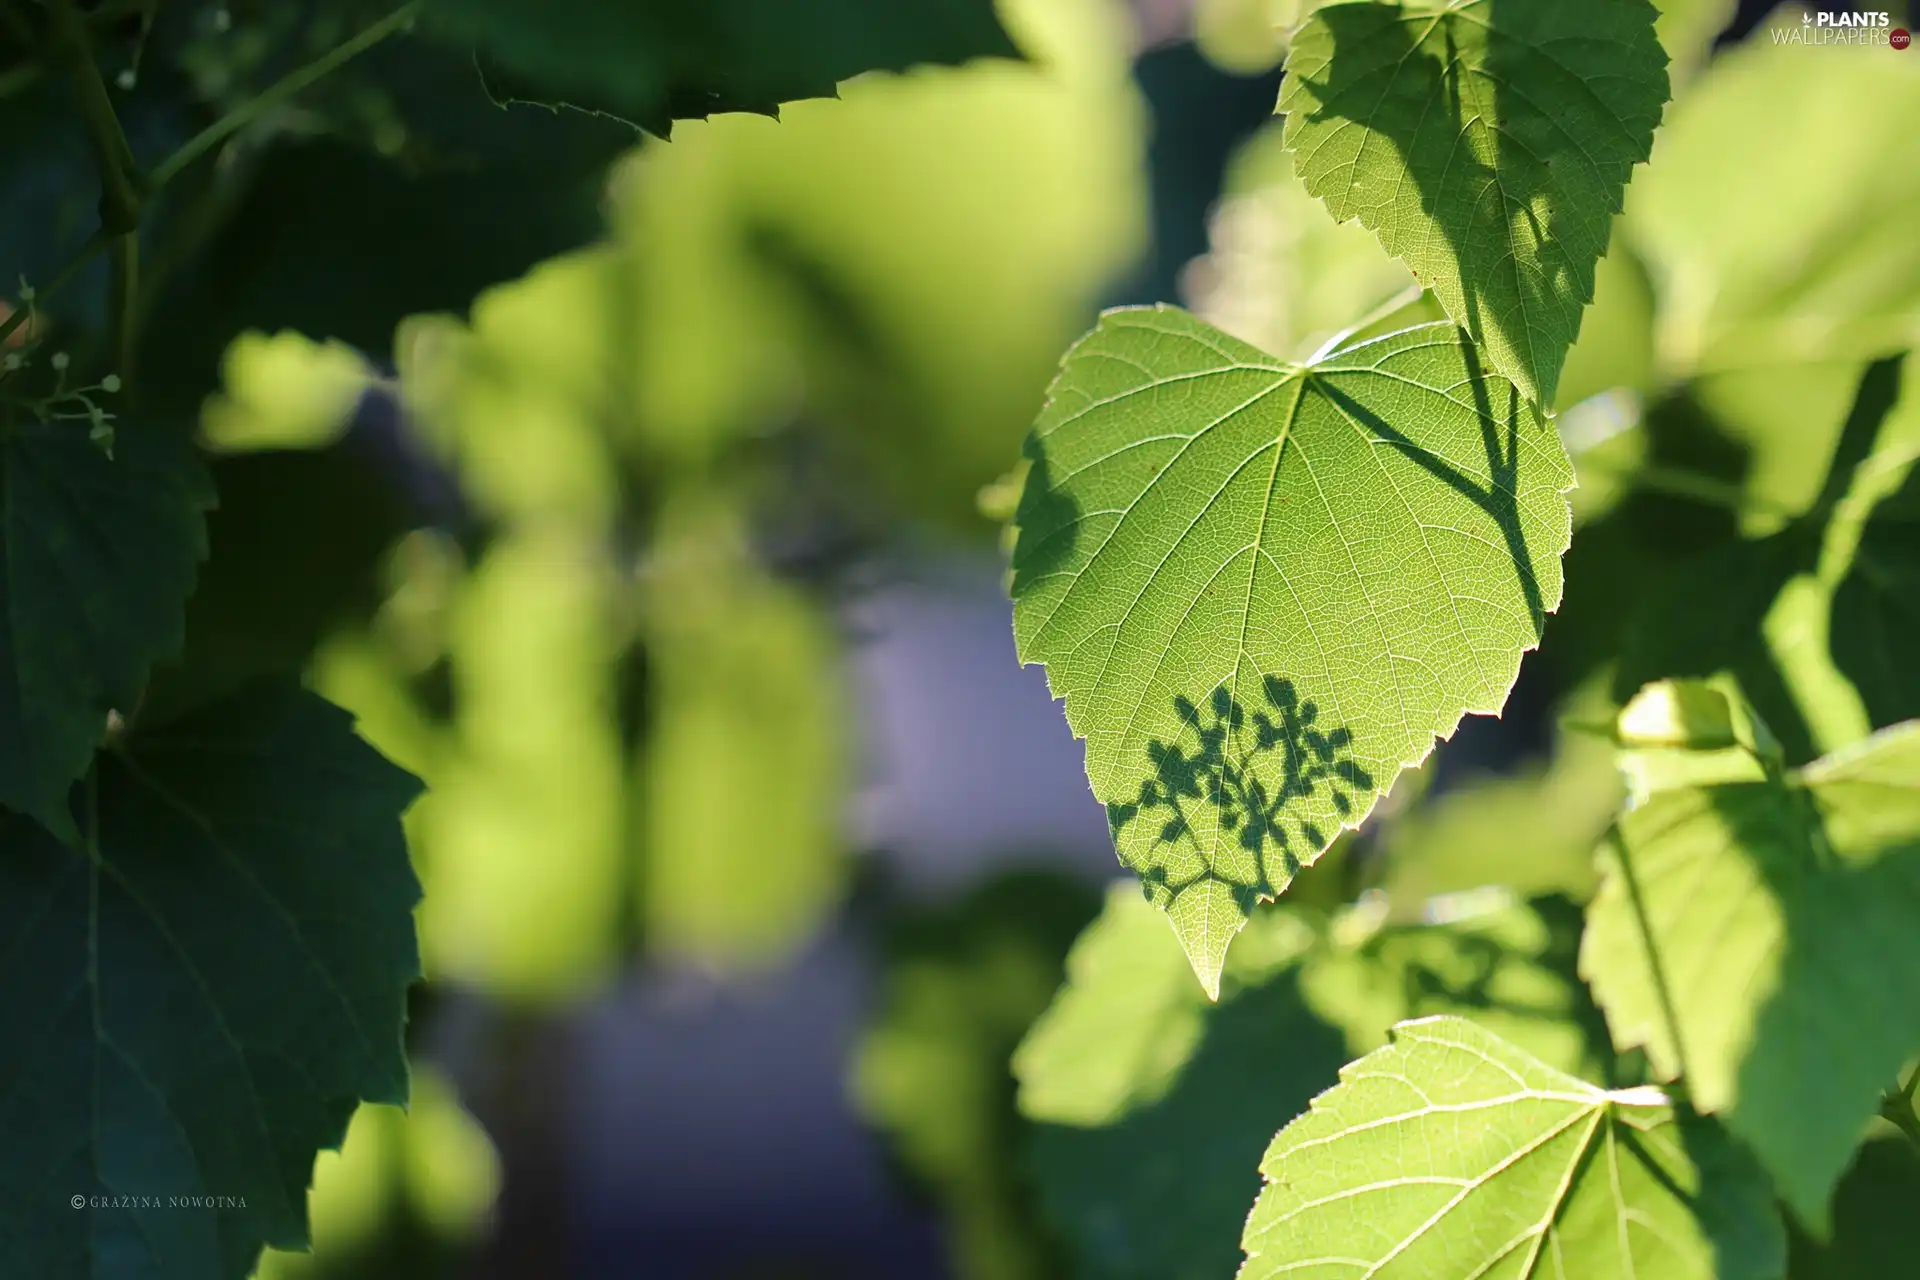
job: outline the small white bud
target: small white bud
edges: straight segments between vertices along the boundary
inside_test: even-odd
[[[32,286],[27,284],[23,281],[18,290],[20,299],[24,302],[29,302],[33,301],[36,295],[36,291]]]
[[[63,351],[54,353],[50,359],[50,365],[54,370],[63,372],[68,368],[70,361],[69,354]]]
[[[100,386],[102,391],[111,394],[119,392],[123,383],[118,375],[109,373],[102,378]]]
[[[0,367],[4,367],[5,371],[16,371],[23,366],[24,360],[21,354],[16,352],[9,352],[4,356],[4,360],[0,360]]]
[[[214,30],[219,33],[226,33],[232,26],[232,15],[226,8],[222,7],[213,11],[212,20]]]
[[[116,77],[116,84],[122,91],[129,91],[135,88],[137,81],[137,73],[131,68],[127,68],[120,71]]]

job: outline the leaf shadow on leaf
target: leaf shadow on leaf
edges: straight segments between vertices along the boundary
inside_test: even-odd
[[[1188,888],[1207,880],[1225,885],[1244,914],[1250,914],[1259,898],[1274,896],[1325,848],[1332,837],[1310,816],[1287,814],[1294,801],[1322,795],[1341,818],[1355,811],[1353,794],[1372,791],[1377,780],[1352,758],[1353,734],[1344,725],[1322,729],[1318,703],[1300,698],[1293,681],[1269,673],[1260,681],[1264,705],[1249,712],[1226,683],[1214,689],[1202,706],[1180,694],[1172,702],[1192,745],[1153,739],[1145,750],[1150,769],[1133,801],[1108,804],[1109,823],[1118,844],[1121,830],[1136,821],[1160,824],[1147,864],[1135,866],[1149,898],[1164,909]],[[1185,876],[1169,870],[1173,862],[1198,868]],[[1182,854],[1162,856],[1165,849],[1180,849]]]
[[[1082,516],[1079,504],[1063,485],[1054,484],[1043,441],[1030,432],[1021,449],[1030,466],[1015,519],[1020,534],[1014,556],[1009,593],[1016,601],[1031,585],[1061,572],[1071,564]]]
[[[1535,255],[1534,270],[1523,269],[1510,247],[1516,232],[1543,247],[1566,237],[1542,224],[1538,211],[1554,203],[1551,139],[1530,146],[1517,135],[1507,101],[1529,76],[1524,42],[1506,34],[1501,4],[1487,0],[1481,24],[1488,30],[1484,80],[1494,88],[1493,118],[1466,109],[1461,79],[1467,70],[1455,38],[1455,12],[1437,12],[1418,42],[1409,31],[1410,18],[1395,4],[1327,5],[1315,15],[1332,36],[1334,48],[1324,79],[1312,82],[1313,94],[1323,105],[1307,118],[1316,123],[1345,121],[1389,142],[1418,190],[1423,214],[1446,239],[1456,264],[1465,328],[1484,339],[1496,335],[1520,357],[1542,403],[1551,403],[1565,349],[1543,358],[1528,322],[1529,312],[1563,307],[1568,297],[1584,302],[1593,292],[1592,267],[1581,281],[1567,253]],[[1495,274],[1510,275],[1520,302],[1512,314],[1484,302],[1482,281]],[[1451,138],[1446,165],[1436,176],[1427,162]],[[1444,57],[1425,48],[1438,29]],[[1445,117],[1435,119],[1430,104],[1445,103]],[[1491,227],[1508,227],[1507,235],[1488,236]],[[1596,262],[1606,243],[1603,237],[1592,256]],[[1528,25],[1518,13],[1512,20],[1519,29]],[[1537,111],[1531,103],[1519,100],[1522,110]],[[1454,282],[1425,280],[1430,287]],[[1404,108],[1424,103],[1418,113]]]
[[[1713,788],[1715,808],[1730,831],[1746,833],[1735,841],[1780,905],[1784,930],[1779,953],[1777,986],[1758,1004],[1741,1064],[1729,1126],[1754,1147],[1797,1212],[1828,1211],[1833,1184],[1841,1177],[1884,1088],[1890,1085],[1920,1039],[1920,1023],[1906,994],[1920,974],[1913,947],[1899,936],[1920,908],[1920,843],[1884,849],[1837,849],[1813,797],[1796,789],[1781,799],[1802,809],[1803,839],[1782,843],[1780,818],[1741,803],[1734,787]]]
[[[1622,702],[1653,679],[1733,672],[1747,698],[1780,739],[1790,761],[1805,761],[1817,754],[1810,729],[1761,630],[1763,622],[1789,580],[1817,570],[1827,527],[1861,467],[1869,462],[1884,423],[1902,396],[1904,354],[1868,363],[1859,380],[1818,496],[1809,509],[1775,534],[1727,543],[1681,563],[1641,598],[1628,625],[1612,693]],[[1920,488],[1911,474],[1903,491],[1884,500],[1862,534],[1865,551],[1839,585],[1831,608],[1833,657],[1842,672],[1855,679],[1875,725],[1885,725],[1920,711],[1915,699],[1901,693],[1902,674],[1913,665],[1889,657],[1887,627],[1874,625],[1874,613],[1899,610],[1904,586],[1883,567],[1911,557],[1920,522],[1900,518],[1902,512],[1920,512]]]
[[[1463,329],[1460,342],[1486,455],[1489,479],[1484,486],[1388,424],[1384,419],[1328,380],[1315,380],[1313,385],[1343,410],[1349,417],[1485,512],[1500,529],[1528,608],[1535,643],[1542,637],[1547,613],[1523,529],[1517,495],[1519,456],[1518,425],[1524,410],[1517,387],[1506,381],[1505,442],[1500,441],[1500,421],[1492,407],[1493,395],[1475,345]]]
[[[1920,717],[1920,665],[1911,658],[1912,637],[1920,634],[1920,465],[1909,471],[1899,489],[1881,500],[1869,516],[1849,572],[1836,588],[1831,608],[1829,632],[1833,662],[1859,691],[1874,724],[1880,726]]]

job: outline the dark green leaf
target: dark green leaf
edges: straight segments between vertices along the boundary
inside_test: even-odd
[[[213,489],[187,441],[151,424],[119,424],[111,456],[91,439],[85,421],[0,424],[0,803],[29,814],[63,840],[76,838],[68,794],[106,735],[108,711],[133,714],[154,661],[179,651],[184,606],[207,546],[202,512],[213,505]]]
[[[1020,56],[986,0],[661,0],[642,4],[584,0],[431,0],[429,27],[447,38],[471,41],[485,60],[496,94],[609,114],[666,137],[673,121],[742,110],[776,116],[781,102],[834,95],[838,82],[871,70],[899,71],[920,63],[956,64],[978,56]]]
[[[104,756],[85,792],[86,850],[71,850],[19,815],[0,821],[0,1029],[8,1050],[0,1066],[0,1124],[8,1156],[0,1165],[0,1274],[44,1280],[241,1280],[265,1243],[299,1248],[308,1239],[305,1193],[316,1151],[338,1144],[359,1099],[405,1104],[408,1074],[401,1042],[406,986],[419,975],[411,909],[419,897],[398,819],[418,785],[356,738],[344,713],[305,691],[275,684],[254,689]],[[213,1207],[182,1208],[173,1197],[220,1197]]]

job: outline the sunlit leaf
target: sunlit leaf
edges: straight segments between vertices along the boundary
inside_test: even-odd
[[[412,912],[419,895],[398,820],[419,786],[357,739],[341,711],[292,686],[261,686],[105,755],[85,793],[85,852],[64,847],[22,816],[0,821],[0,928],[13,950],[0,989],[9,1053],[0,1074],[0,1132],[7,1133],[7,1158],[0,1166],[0,1273],[36,1277],[246,1277],[262,1244],[299,1248],[308,1238],[306,1191],[316,1151],[337,1146],[360,1099],[405,1105],[409,1079],[401,1042],[407,985],[419,975]],[[183,1208],[169,1197],[221,1197],[211,1207]]]
[[[1605,1090],[1554,1070],[1461,1017],[1434,1017],[1400,1024],[1391,1044],[1342,1069],[1340,1085],[1315,1099],[1311,1111],[1278,1133],[1260,1165],[1266,1184],[1246,1225],[1241,1280],[1275,1276],[1579,1276],[1593,1280],[1772,1280],[1782,1273],[1785,1240],[1765,1181],[1727,1140],[1708,1124],[1686,1117],[1655,1089]]]
[[[1724,1113],[1727,1125],[1753,1148],[1801,1219],[1824,1233],[1830,1195],[1884,1090],[1920,1047],[1920,1020],[1906,994],[1920,978],[1920,951],[1909,924],[1920,898],[1920,725],[1906,724],[1791,774],[1766,780],[1663,790],[1623,816],[1603,848],[1605,880],[1591,909],[1581,962],[1621,1049],[1643,1045],[1662,1079],[1684,1078],[1690,1098],[1704,1111]]]
[[[1920,342],[1920,254],[1910,234],[1911,211],[1920,200],[1920,135],[1905,124],[1920,112],[1920,77],[1905,57],[1888,49],[1819,49],[1775,40],[1766,29],[1717,58],[1677,104],[1644,180],[1634,183],[1626,226],[1661,280],[1660,354],[1675,376],[1711,369],[1763,369],[1782,362],[1874,358]],[[1799,20],[1786,10],[1778,21],[1789,35],[1799,35]]]
[[[1449,315],[1485,347],[1494,365],[1535,402],[1552,404],[1566,350],[1572,345],[1632,169],[1647,158],[1668,92],[1665,54],[1655,37],[1655,9],[1643,0],[1408,0],[1404,3],[1358,0],[1322,6],[1294,37],[1278,110],[1287,114],[1286,138],[1306,185],[1340,222],[1356,216],[1439,297]]]
[[[201,438],[211,450],[222,453],[281,448],[316,448],[335,442],[350,424],[356,407],[373,374],[365,358],[341,343],[317,343],[292,330],[269,335],[250,330],[235,339],[223,359],[223,393],[209,401],[202,413]]]
[[[1227,947],[1258,899],[1274,896],[1346,826],[1357,826],[1401,769],[1420,760],[1470,712],[1496,713],[1561,591],[1559,557],[1568,542],[1570,469],[1558,438],[1505,380],[1480,371],[1473,349],[1451,325],[1427,324],[1334,351],[1312,365],[1288,365],[1171,308],[1112,311],[1069,355],[1025,450],[1032,461],[1013,559],[1016,643],[1022,660],[1042,663],[1075,731],[1085,737],[1093,794],[1106,804],[1119,853],[1169,916],[1203,985],[1215,991]]]
[[[1034,1142],[1034,1165],[1047,1209],[1077,1247],[1086,1277],[1134,1280],[1220,1276],[1234,1265],[1233,1241],[1257,1189],[1254,1165],[1273,1132],[1335,1081],[1339,1063],[1379,1045],[1394,1022],[1420,1014],[1469,1012],[1572,1069],[1593,1070],[1607,1057],[1604,1027],[1572,970],[1580,916],[1564,898],[1508,906],[1444,925],[1386,926],[1362,907],[1322,927],[1316,916],[1285,906],[1257,914],[1228,961],[1220,1003],[1209,1003],[1191,981],[1180,950],[1132,886],[1115,886],[1102,916],[1074,946],[1066,984],[1014,1056],[1022,1113],[1042,1126]]]
[[[848,773],[843,725],[847,707],[829,623],[799,588],[773,578],[748,557],[736,513],[707,495],[687,495],[670,505],[657,542],[660,569],[645,594],[648,671],[651,683],[650,733],[642,752],[638,785],[638,904],[650,947],[720,966],[761,965],[777,960],[811,933],[843,890],[847,863],[841,825]]]

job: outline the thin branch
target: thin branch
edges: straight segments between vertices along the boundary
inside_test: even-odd
[[[75,279],[88,264],[118,238],[103,231],[96,234],[44,284],[36,287],[34,297],[35,304],[50,298]],[[19,328],[26,324],[33,309],[22,305],[0,325],[0,346],[4,344]]]
[[[85,19],[72,0],[55,0],[51,10],[59,44],[69,60],[84,119],[100,173],[102,185],[101,220],[108,233],[127,235],[137,230],[141,200],[134,184],[134,161],[108,91],[93,55]]]
[[[244,127],[362,53],[409,26],[424,6],[425,0],[413,0],[309,64],[294,71],[197,134],[157,166],[149,176],[149,189],[158,190],[176,178],[182,171]]]

